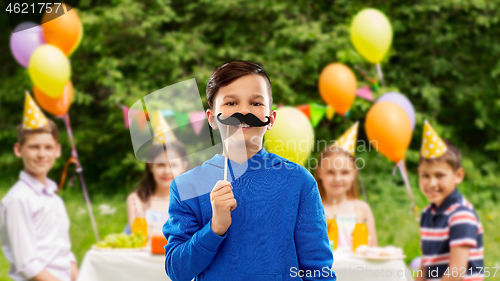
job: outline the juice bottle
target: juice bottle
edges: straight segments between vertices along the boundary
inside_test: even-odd
[[[358,246],[363,245],[368,245],[368,240],[369,236],[368,229],[366,223],[362,222],[358,222],[355,226],[355,227],[352,234],[353,236],[353,244],[352,246],[354,252]]]
[[[144,239],[143,247],[146,246],[147,243],[148,227],[145,217],[141,216],[140,217],[136,217],[133,223],[132,228],[131,230],[133,234],[138,234],[136,233],[141,232],[144,237],[146,237],[146,239]]]
[[[329,240],[333,242],[333,250],[337,249],[338,239],[338,226],[336,220],[336,200],[333,200],[332,207],[332,217],[334,218],[328,219],[327,220],[327,226],[328,236]]]
[[[333,248],[336,249],[337,249],[338,239],[338,227],[335,218],[331,218],[333,219],[327,219],[327,224],[328,236],[329,240],[333,241]]]
[[[153,255],[154,254],[165,254],[165,250],[164,247],[167,243],[165,236],[156,234],[152,236],[151,246]]]

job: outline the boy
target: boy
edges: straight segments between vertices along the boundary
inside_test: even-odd
[[[24,170],[20,172],[20,179],[9,191],[0,203],[1,219],[0,224],[2,249],[11,266],[9,276],[15,281],[29,280],[66,281],[75,280],[78,271],[75,258],[71,250],[71,245],[69,237],[69,221],[62,199],[56,194],[57,188],[56,183],[46,177],[61,152],[58,140],[58,130],[53,121],[47,119],[43,114],[29,94],[26,95],[23,123],[18,126],[18,141],[14,146],[15,155],[23,160]]]
[[[218,154],[200,166],[175,178],[171,185],[169,210],[170,218],[164,226],[163,231],[167,239],[165,267],[167,274],[173,281],[190,280],[237,280],[269,281],[280,280],[336,280],[335,274],[331,270],[333,259],[327,235],[325,215],[315,180],[306,169],[274,154],[266,152],[261,146],[264,132],[271,129],[276,119],[276,111],[272,110],[272,91],[271,84],[264,70],[257,64],[244,61],[232,61],[217,68],[208,82],[206,96],[210,108],[206,113],[212,129],[221,129],[221,135],[228,127],[221,120],[226,121],[239,113],[241,124],[228,126],[232,130],[243,131],[239,141],[246,144],[246,153],[235,154],[229,144],[229,171],[237,173],[246,161],[247,171],[231,183],[223,180],[225,156]],[[211,192],[186,200],[178,195],[190,189],[197,191],[207,189]]]
[[[456,186],[461,183],[464,177],[464,170],[461,166],[461,154],[458,148],[449,141],[444,141],[440,138],[427,121],[424,123],[424,134],[418,170],[420,189],[432,204],[425,208],[421,216],[420,229],[422,257],[421,274],[416,280],[484,280],[483,265],[483,228],[473,207],[458,191]]]

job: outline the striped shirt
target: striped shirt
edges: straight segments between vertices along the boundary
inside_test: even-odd
[[[436,208],[435,204],[428,205],[424,210],[421,217],[420,226],[420,231],[422,255],[422,265],[426,267],[427,275],[427,280],[435,281],[440,279],[445,276],[463,276],[465,281],[484,280],[483,263],[483,228],[473,207],[456,189],[444,200],[444,202]],[[457,246],[470,246],[468,262],[467,268],[449,268],[450,253],[450,249]]]

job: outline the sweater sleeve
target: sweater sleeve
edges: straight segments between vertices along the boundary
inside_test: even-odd
[[[165,247],[165,269],[167,274],[172,281],[189,281],[206,269],[210,265],[218,251],[219,246],[227,234],[221,237],[212,231],[211,226],[211,220],[205,225],[200,225],[193,210],[184,202],[180,199],[174,179],[170,189],[169,219],[163,227],[163,232],[169,243]]]
[[[302,190],[301,195],[301,200],[299,204],[297,223],[295,229],[295,243],[297,251],[299,265],[299,269],[305,272],[313,272],[318,269],[321,273],[321,276],[308,277],[304,275],[303,280],[330,280],[334,281],[337,279],[335,274],[332,269],[333,261],[333,255],[329,245],[326,224],[326,218],[316,181],[314,181],[313,185]]]

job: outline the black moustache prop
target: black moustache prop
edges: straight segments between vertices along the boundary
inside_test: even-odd
[[[217,116],[218,121],[223,124],[228,125],[232,125],[237,126],[244,122],[246,124],[253,127],[262,127],[267,125],[271,122],[268,116],[266,116],[267,120],[266,122],[262,122],[258,117],[251,113],[248,113],[245,115],[242,114],[237,112],[223,120],[219,119],[222,114],[223,113],[219,113]]]

